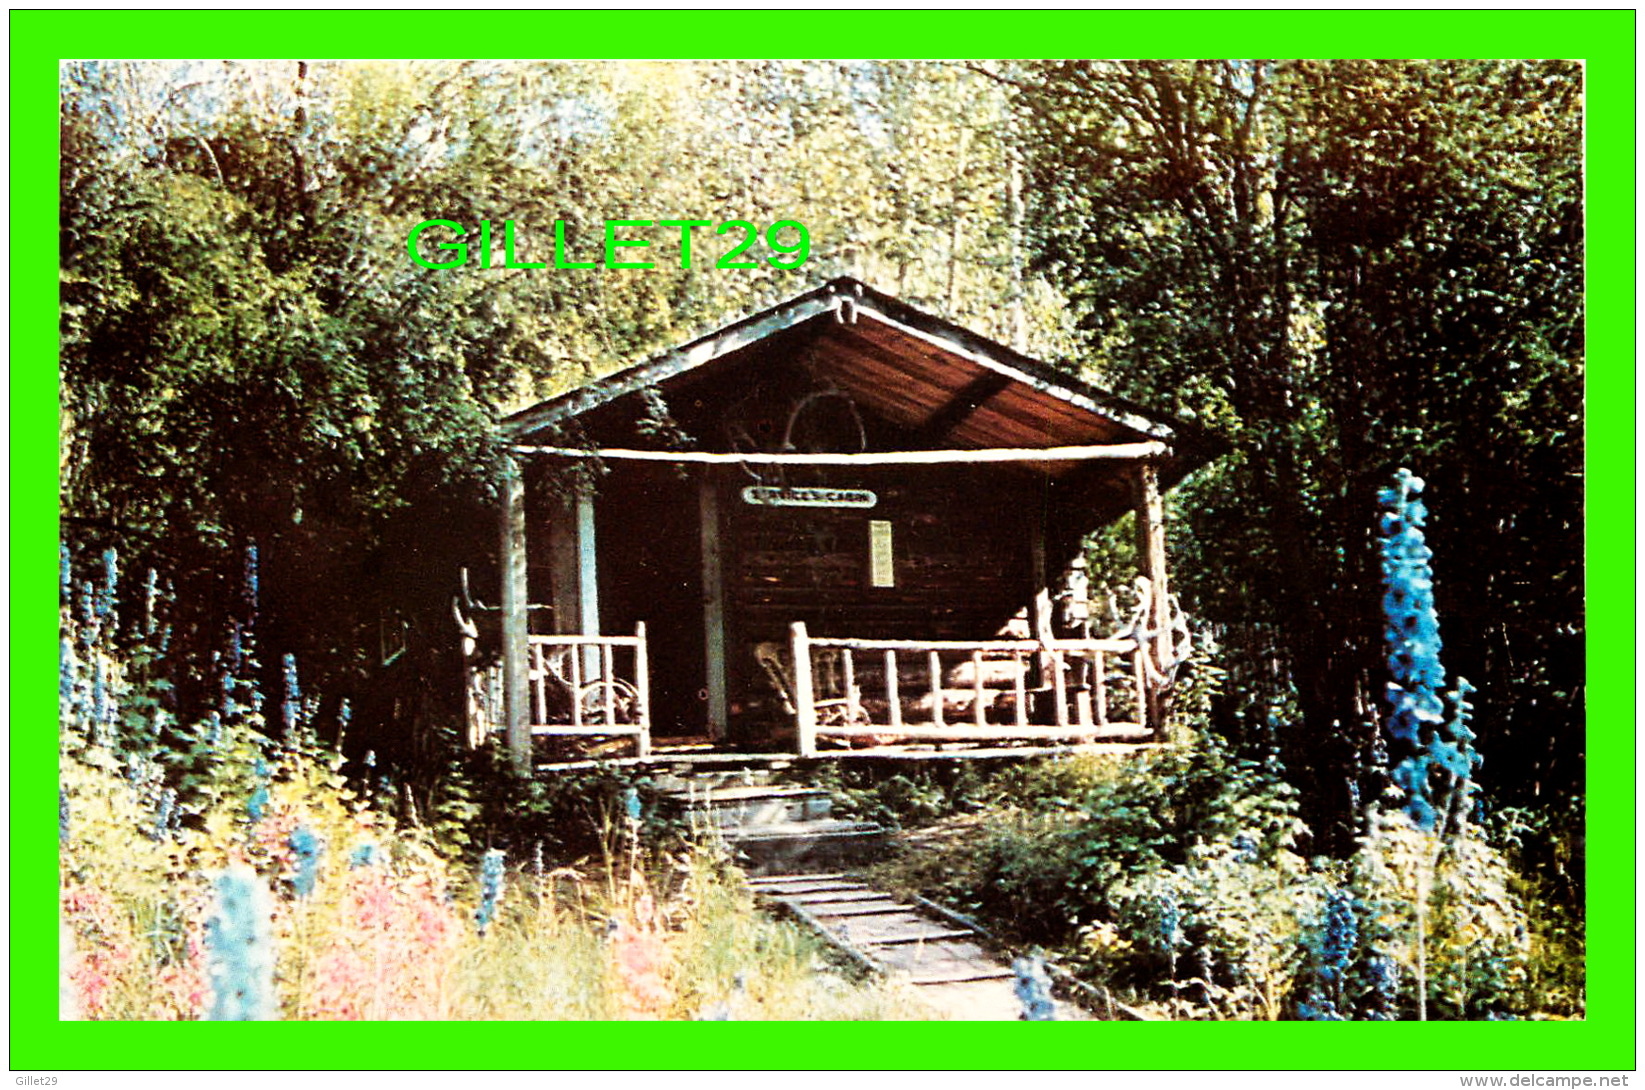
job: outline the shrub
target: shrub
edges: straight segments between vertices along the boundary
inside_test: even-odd
[[[1387,975],[1397,976],[1397,1016],[1412,1017],[1422,1007],[1430,1017],[1475,1018],[1529,1014],[1543,1003],[1532,989],[1529,919],[1524,905],[1513,889],[1517,879],[1506,856],[1472,828],[1449,840],[1421,828],[1403,814],[1373,816],[1373,826],[1346,870],[1352,886],[1359,939],[1347,985],[1354,1008],[1365,1018],[1389,1013]]]

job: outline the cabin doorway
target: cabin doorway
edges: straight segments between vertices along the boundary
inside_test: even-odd
[[[641,620],[647,625],[653,736],[665,738],[701,737],[709,734],[709,695],[706,664],[698,482],[674,465],[617,465],[600,481],[595,501],[601,631],[628,632]]]

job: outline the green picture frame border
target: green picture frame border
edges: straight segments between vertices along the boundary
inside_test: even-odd
[[[13,246],[10,396],[11,1069],[50,1072],[117,1065],[119,1069],[1019,1069],[1313,1069],[1614,1070],[1636,1064],[1634,461],[1634,113],[1636,15],[1631,11],[1200,11],[1073,12],[417,12],[349,11],[10,13],[11,225],[18,237],[57,237],[57,74],[60,60],[343,55],[356,58],[437,56],[474,41],[551,57],[862,57],[867,48],[918,49],[919,57],[1240,56],[1471,58],[1538,56],[1582,58],[1587,66],[1587,579],[1600,592],[1588,595],[1588,738],[1603,758],[1589,765],[1589,1015],[1585,1021],[1522,1023],[1057,1023],[1030,1031],[1012,1024],[849,1024],[818,1030],[794,1023],[575,1024],[449,1023],[434,1034],[415,1024],[62,1023],[56,1020],[56,941],[55,734],[43,722],[56,716],[56,397],[57,277]]]

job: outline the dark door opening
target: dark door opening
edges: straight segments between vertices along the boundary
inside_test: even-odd
[[[595,501],[601,629],[605,633],[629,633],[640,620],[647,626],[654,735],[665,737],[699,736],[707,733],[708,701],[702,591],[698,484],[670,465],[616,465],[600,483]]]

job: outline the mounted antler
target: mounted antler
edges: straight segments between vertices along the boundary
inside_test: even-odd
[[[1188,660],[1193,648],[1193,635],[1177,595],[1168,594],[1163,604],[1161,625],[1158,629],[1149,624],[1155,594],[1150,580],[1144,576],[1137,576],[1133,584],[1137,594],[1137,600],[1125,622],[1113,632],[1111,639],[1136,639],[1139,643],[1150,644],[1163,634],[1170,637],[1163,661],[1156,663],[1152,655],[1141,656],[1150,681],[1163,689],[1169,689],[1179,668]],[[1111,605],[1111,612],[1117,614]]]
[[[477,647],[479,632],[477,623],[469,616],[479,608],[473,600],[469,590],[468,569],[464,566],[460,572],[460,593],[452,602],[453,615],[459,630],[464,639],[463,648],[465,661],[472,658]]]

